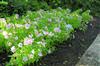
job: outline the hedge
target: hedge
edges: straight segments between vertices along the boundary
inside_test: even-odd
[[[73,10],[79,9],[80,8],[84,10],[90,9],[93,15],[99,16],[100,14],[100,8],[99,10],[100,6],[100,0],[2,0],[6,2],[3,3],[7,2],[9,4],[0,4],[0,8],[1,14],[0,12],[0,17],[4,17],[5,13],[8,14],[13,15],[11,14],[17,13],[21,15],[24,15],[22,14],[27,13],[25,12],[31,10],[32,11],[42,9],[46,10],[54,8],[62,7],[63,8],[69,8]]]
[[[5,18],[0,18],[0,26],[1,30],[0,31],[0,38],[1,38],[0,42],[0,46],[3,50],[3,48],[5,48],[7,52],[10,56],[11,57],[10,61],[5,65],[8,66],[17,66],[30,65],[30,63],[33,63],[39,61],[40,58],[48,54],[53,52],[55,49],[55,45],[56,45],[63,42],[63,41],[68,39],[75,30],[75,29],[79,29],[84,27],[83,25],[87,25],[92,18],[92,17],[93,16],[89,15],[89,11],[81,12],[81,10],[78,10],[74,12],[72,12],[68,9],[64,9],[58,8],[59,9],[55,9],[48,11],[41,10],[34,12],[27,12],[27,14],[21,17],[17,14],[13,16]],[[2,50],[0,51],[3,52]]]

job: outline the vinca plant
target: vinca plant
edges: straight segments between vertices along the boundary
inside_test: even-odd
[[[48,54],[52,53],[55,49],[55,45],[59,44],[57,43],[62,43],[63,41],[68,39],[75,30],[83,27],[88,23],[89,23],[93,16],[89,15],[89,11],[81,12],[81,10],[79,10],[72,12],[68,9],[63,9],[59,8],[57,9],[53,9],[49,11],[40,10],[35,12],[28,11],[27,14],[20,17],[19,16],[18,14],[17,14],[13,16],[4,18],[0,18],[0,48],[5,48],[10,58],[11,58],[9,62],[5,64],[7,65],[5,66],[22,66],[26,65],[29,66],[31,62],[32,63],[39,61],[40,58],[41,60],[41,57],[46,56]],[[3,52],[2,50],[1,52]]]

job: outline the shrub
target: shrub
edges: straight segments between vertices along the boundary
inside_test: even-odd
[[[30,11],[25,15],[19,18],[19,16],[17,15],[10,17],[9,17],[5,19],[7,20],[3,19],[0,20],[1,22],[4,26],[1,26],[1,30],[0,35],[1,38],[4,38],[0,43],[1,46],[4,45],[4,46],[8,53],[10,52],[12,53],[11,58],[9,62],[6,66],[22,66],[28,64],[33,63],[39,60],[41,57],[46,55],[54,51],[55,46],[58,42],[61,43],[65,40],[67,40],[74,31],[74,29],[78,29],[82,24],[90,21],[91,20],[91,16],[89,15],[89,11],[87,11],[83,13],[80,12],[80,10],[73,12],[72,12],[68,9],[64,9],[58,8],[60,9],[52,10],[48,11],[40,10],[36,12],[30,12]],[[83,17],[85,17],[89,16],[88,20]],[[81,15],[83,14],[88,14],[86,15]],[[3,44],[2,43],[3,41]]]
[[[0,11],[2,12],[0,14],[1,14],[0,17],[3,17],[4,15],[3,14],[5,13],[6,16],[6,13],[10,15],[14,14],[14,13],[18,13],[18,14],[22,15],[27,12],[26,11],[32,10],[30,11],[39,10],[39,9],[44,9],[45,10],[49,9],[49,7],[48,6],[47,3],[45,1],[38,1],[38,0],[8,0],[6,1],[8,4],[0,4],[1,6],[0,6],[0,9],[1,9]],[[7,12],[5,13],[5,12]]]
[[[0,8],[1,14],[0,12],[1,16],[0,14],[1,17],[4,16],[5,12],[8,14],[10,14],[10,15],[14,13],[17,13],[21,15],[25,13],[26,13],[26,11],[30,10],[34,11],[32,10],[37,10],[42,9],[47,10],[51,8],[56,8],[60,7],[65,8],[71,8],[73,10],[79,9],[80,8],[84,10],[88,10],[87,9],[91,10],[92,14],[98,16],[100,15],[100,8],[99,10],[100,6],[100,0],[3,0],[6,1],[8,4],[9,5],[5,4],[5,2],[2,4],[0,4]]]
[[[100,0],[44,0],[53,8],[60,7],[67,8],[65,7],[70,8],[74,10],[75,10],[79,8],[81,8],[85,10],[90,9],[92,13],[93,14],[97,16],[99,16],[100,14],[100,8],[99,10],[100,6]]]

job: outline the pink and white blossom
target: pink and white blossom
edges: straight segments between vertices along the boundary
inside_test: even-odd
[[[7,32],[5,31],[3,31],[3,35],[5,39],[8,39],[9,37]]]
[[[24,41],[24,45],[31,45],[34,41],[34,39],[32,38],[25,38]]]

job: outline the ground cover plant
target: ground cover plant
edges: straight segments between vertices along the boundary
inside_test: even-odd
[[[34,12],[27,12],[27,14],[22,16],[23,17],[19,17],[19,15],[17,14],[13,16],[5,18],[0,18],[0,39],[1,37],[0,44],[0,48],[5,48],[11,58],[9,62],[5,64],[7,65],[5,66],[17,66],[30,65],[30,63],[33,63],[39,61],[40,58],[48,54],[53,52],[55,49],[55,45],[57,45],[59,43],[63,42],[63,41],[68,39],[74,31],[75,29],[79,29],[83,30],[83,27],[93,18],[89,14],[90,11],[86,10],[88,11],[83,12],[80,10],[79,10],[72,12],[68,9],[64,9],[58,8],[59,9],[55,9],[48,11],[41,10]],[[3,51],[2,49],[0,52],[2,53]]]

